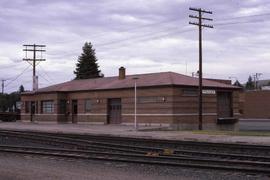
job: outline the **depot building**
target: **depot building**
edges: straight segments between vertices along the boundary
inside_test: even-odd
[[[74,80],[39,89],[35,91],[26,92],[21,95],[22,106],[21,111],[21,117],[22,121],[44,122],[69,123],[115,124],[134,124],[135,112],[139,126],[151,126],[155,125],[162,126],[170,126],[177,129],[198,129],[198,78],[184,75],[172,72],[165,72],[145,74],[126,75],[125,68],[120,67],[119,76],[80,80]],[[239,96],[239,88],[231,85],[228,81],[203,79],[203,129],[235,129],[237,126],[237,119],[240,115],[238,110]],[[135,99],[135,83],[136,85],[136,102]]]

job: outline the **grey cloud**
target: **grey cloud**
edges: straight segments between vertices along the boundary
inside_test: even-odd
[[[264,78],[270,78],[270,74],[267,74],[268,63],[259,59],[266,60],[270,58],[268,53],[270,24],[266,19],[269,15],[256,17],[236,18],[241,10],[264,6],[268,8],[270,3],[265,0],[202,0],[155,0],[151,1],[137,0],[127,0],[123,1],[117,0],[79,0],[75,1],[59,0],[15,0],[11,1],[1,0],[0,5],[1,9],[0,14],[1,27],[0,28],[2,47],[12,44],[17,44],[9,48],[14,52],[22,52],[22,43],[42,43],[47,45],[46,62],[41,63],[45,70],[39,69],[41,76],[49,74],[54,78],[51,83],[41,77],[40,81],[43,86],[72,79],[74,67],[78,56],[81,52],[81,47],[85,41],[91,41],[96,49],[97,56],[103,72],[107,75],[116,75],[118,66],[126,65],[130,73],[139,73],[169,70],[185,73],[185,63],[188,63],[188,72],[197,71],[198,51],[198,35],[197,28],[188,24],[188,15],[197,13],[188,11],[188,7],[200,7],[214,11],[214,15],[204,15],[214,19],[213,24],[236,22],[236,24],[226,25],[216,25],[214,29],[204,29],[203,35],[204,39],[204,74],[211,77],[227,78],[233,74],[242,81],[246,80],[249,74],[255,71],[265,72]],[[19,53],[12,54],[2,51],[0,55],[12,61],[11,67],[24,57]],[[23,75],[19,80],[13,83],[8,87],[19,85],[19,83],[26,83],[26,87],[31,88],[31,71],[27,76]],[[20,65],[12,71],[6,71],[3,64],[0,68],[2,72],[11,75],[20,74],[24,66]],[[171,39],[179,42],[172,44]],[[183,33],[187,26],[188,32]],[[145,60],[146,65],[140,64]],[[256,62],[256,68],[252,68]],[[257,23],[247,21],[258,21]]]

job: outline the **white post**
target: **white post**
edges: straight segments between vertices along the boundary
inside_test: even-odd
[[[134,103],[134,122],[135,130],[137,130],[137,87],[136,78],[135,80],[135,84],[134,88],[135,88]]]
[[[133,77],[134,81],[135,79],[134,88],[134,127],[136,131],[138,129],[137,120],[137,79],[140,79],[137,77]]]

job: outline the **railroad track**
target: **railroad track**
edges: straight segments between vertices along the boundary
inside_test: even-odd
[[[270,163],[262,162],[236,161],[212,160],[192,158],[182,157],[151,155],[146,154],[142,155],[130,153],[122,153],[102,152],[96,151],[76,150],[72,150],[57,148],[43,148],[20,146],[0,146],[0,152],[16,153],[23,154],[40,155],[62,157],[67,158],[86,159],[108,161],[112,161],[132,163],[137,163],[157,165],[175,166],[186,167],[213,169],[224,170],[236,171],[258,173],[270,174]]]
[[[7,131],[1,132],[0,130],[0,135],[5,135],[34,140],[38,141],[47,142],[51,144],[62,145],[67,146],[69,145],[74,148],[81,149],[96,149],[108,151],[127,152],[139,153],[143,154],[149,152],[164,154],[164,150],[171,148],[164,148],[144,146],[132,145],[127,145],[122,143],[111,143],[110,140],[106,140],[110,142],[87,140],[83,140],[75,138],[68,137],[56,136],[56,134],[42,134],[19,132],[18,131],[14,132]],[[241,160],[256,161],[261,161],[270,162],[270,156],[250,155],[229,153],[213,152],[199,150],[184,150],[172,149],[175,156],[194,156],[212,158],[235,159]],[[270,148],[267,150],[270,151]]]
[[[57,137],[50,135],[42,135],[30,133],[20,132],[0,132],[0,135],[5,135],[27,139],[30,139],[34,141],[40,142],[40,141],[44,142],[48,142],[50,144],[65,145],[63,146],[70,145],[76,148],[89,149],[93,148],[103,150],[120,151],[124,151],[138,153],[152,152],[161,153],[164,151],[164,148],[151,147],[147,146],[128,145],[116,143],[102,142],[76,139],[72,138],[61,137]],[[270,157],[266,156],[250,155],[237,154],[227,153],[218,153],[198,151],[184,150],[179,150],[175,149],[173,153],[176,155],[187,155],[198,156],[211,157],[230,158],[228,159],[234,158],[246,160],[252,160],[269,161]]]
[[[70,134],[58,133],[36,132],[27,132],[27,133],[35,135],[35,134],[62,137],[83,140],[93,141],[93,142],[118,144],[134,146],[135,144],[151,147],[156,147],[176,149],[187,150],[192,150],[198,147],[202,150],[207,150],[208,152],[212,151],[213,152],[219,152],[217,151],[225,152],[227,151],[231,153],[232,152],[240,154],[250,154],[252,155],[257,154],[270,155],[270,146],[262,145],[255,145],[236,143],[231,144],[227,143],[218,143],[204,142],[188,141],[170,140],[166,140],[146,138],[121,137],[116,136],[102,135],[92,135]],[[21,131],[6,131],[9,132],[17,132],[21,133]]]
[[[19,146],[0,146],[0,151],[4,152],[21,153],[43,155],[61,156],[66,157],[89,159],[103,160],[127,162],[132,162],[148,164],[179,166],[203,168],[220,169],[238,171],[243,171],[257,173],[265,173],[270,174],[270,157],[268,156],[235,154],[231,153],[212,152],[193,150],[185,150],[171,149],[168,154],[167,149],[156,147],[142,146],[126,144],[122,143],[121,141],[117,143],[116,139],[114,139],[112,144],[109,139],[115,137],[106,137],[106,140],[101,138],[94,141],[94,139],[88,140],[82,139],[78,139],[78,137],[73,137],[49,133],[22,132],[16,131],[0,131],[0,136],[16,138],[38,142],[47,143],[58,146],[65,147],[63,148],[47,148]],[[261,149],[265,150],[270,147],[259,146]],[[241,145],[242,149],[246,145]],[[236,148],[236,144],[232,146]],[[212,147],[215,144],[211,144]],[[250,148],[250,145],[246,146]]]

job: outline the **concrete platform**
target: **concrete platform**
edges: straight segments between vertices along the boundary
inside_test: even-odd
[[[34,131],[51,132],[66,133],[85,134],[106,135],[110,135],[128,137],[136,137],[158,139],[179,140],[194,141],[211,142],[232,143],[251,144],[266,145],[270,145],[270,136],[244,136],[222,135],[213,135],[205,133],[205,132],[201,134],[197,132],[191,131],[170,131],[158,128],[150,127],[139,127],[139,131],[135,131],[133,126],[123,125],[101,125],[79,124],[53,124],[17,122],[0,122],[0,129],[11,130],[20,130],[27,131],[29,130]]]
[[[239,119],[239,130],[245,130],[262,131],[269,131],[270,133],[270,119],[258,119],[252,118],[254,119]]]

